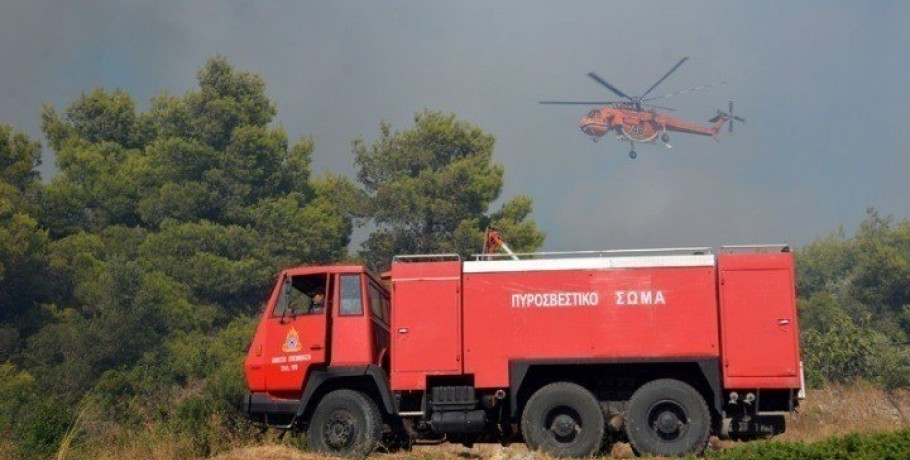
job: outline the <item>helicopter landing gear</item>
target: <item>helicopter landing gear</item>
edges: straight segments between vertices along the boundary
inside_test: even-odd
[[[595,136],[591,136],[593,137],[591,138],[594,143],[597,143],[599,139],[599,138]]]
[[[634,160],[635,159],[637,158],[637,153],[633,150],[632,149],[629,153],[629,158]]]
[[[669,136],[667,133],[663,133],[661,136],[661,141],[666,144],[668,144],[669,140]]]

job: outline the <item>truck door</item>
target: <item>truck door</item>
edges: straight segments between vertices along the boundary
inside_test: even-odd
[[[776,386],[772,382],[777,381],[786,388],[799,374],[799,356],[796,312],[792,263],[792,254],[720,256],[721,311],[724,373],[728,386],[737,384],[737,380],[748,387],[752,381],[756,385]]]
[[[460,291],[461,283],[461,261],[453,262],[405,263],[393,264],[392,271],[393,286],[392,295],[392,388],[412,390],[425,388],[427,375],[459,374],[462,370],[461,313]]]
[[[324,274],[289,276],[285,278],[280,295],[269,317],[265,345],[266,387],[269,393],[293,397],[302,391],[302,383],[309,367],[326,362],[327,315],[330,310],[334,292],[331,283],[332,277]]]

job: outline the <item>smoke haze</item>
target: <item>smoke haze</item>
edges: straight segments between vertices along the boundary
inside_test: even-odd
[[[159,90],[180,94],[195,86],[195,70],[216,53],[226,56],[237,67],[263,75],[279,111],[277,119],[293,138],[312,134],[316,142],[315,168],[353,175],[352,138],[375,139],[381,119],[400,129],[411,127],[414,112],[424,109],[451,111],[493,133],[497,140],[494,158],[506,168],[505,198],[522,192],[535,198],[535,219],[547,233],[546,250],[709,245],[774,242],[805,243],[844,224],[852,230],[870,205],[902,218],[910,215],[910,157],[904,142],[910,121],[907,84],[910,78],[910,3],[902,2],[424,2],[13,2],[0,5],[0,120],[43,140],[38,116],[42,102],[61,108],[91,87],[121,88],[133,94],[142,109]],[[593,70],[627,93],[638,95],[684,55],[692,58],[654,92],[661,93],[726,79],[727,85],[663,101],[682,118],[704,122],[731,97],[747,123],[718,142],[702,137],[672,136],[673,150],[641,145],[637,161],[627,159],[628,146],[607,137],[595,145],[576,126],[587,107],[539,106],[540,99],[612,99],[611,95],[584,75]],[[42,172],[46,179],[53,174],[53,153],[46,150]]]

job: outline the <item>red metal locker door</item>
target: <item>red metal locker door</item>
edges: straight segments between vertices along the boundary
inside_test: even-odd
[[[449,373],[461,373],[461,324],[458,288],[460,283],[457,278],[437,280],[425,279],[410,281],[395,281],[393,292],[394,320],[393,331],[392,362],[394,372]]]
[[[724,365],[724,374],[728,377],[790,377],[798,375],[798,366],[795,307],[793,297],[792,272],[786,269],[770,269],[766,270],[722,270],[721,307]]]

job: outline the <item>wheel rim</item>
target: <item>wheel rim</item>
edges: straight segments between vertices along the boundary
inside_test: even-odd
[[[323,437],[326,445],[334,451],[343,450],[353,445],[356,437],[356,419],[350,412],[343,410],[336,410],[331,413],[324,424]]]
[[[666,442],[674,442],[685,437],[689,428],[689,419],[688,414],[684,406],[677,402],[672,400],[661,400],[650,407],[648,414],[648,425],[655,436],[659,439]]]
[[[546,436],[552,443],[561,447],[569,446],[577,442],[581,437],[583,429],[582,419],[580,415],[574,408],[567,406],[555,406],[546,411],[542,428]]]

